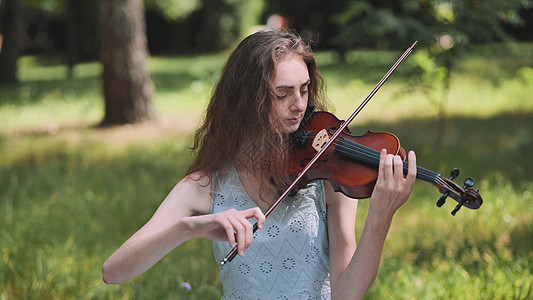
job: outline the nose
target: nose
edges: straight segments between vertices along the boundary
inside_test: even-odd
[[[307,106],[307,97],[302,97],[301,93],[297,92],[299,93],[295,93],[295,96],[292,98],[294,98],[290,108],[292,112],[300,112],[305,111],[305,110]]]

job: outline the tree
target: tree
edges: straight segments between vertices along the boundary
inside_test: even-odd
[[[68,69],[67,74],[68,79],[72,79],[74,75],[74,67],[78,59],[78,55],[77,50],[78,46],[77,31],[78,22],[77,20],[81,19],[81,11],[77,2],[77,0],[65,0],[66,26],[67,47],[66,56],[66,60]]]
[[[23,11],[22,6],[22,0],[6,0],[0,2],[4,6],[0,10],[1,22],[0,29],[3,39],[0,45],[0,84],[15,83],[18,81],[17,76],[17,63],[20,53],[20,36],[22,29],[22,15]]]
[[[506,25],[519,26],[524,23],[520,16],[522,9],[533,6],[533,0],[486,0],[482,1],[474,0],[444,0],[410,1],[382,0],[378,1],[362,0],[351,0],[345,10],[334,16],[333,20],[343,28],[333,42],[347,49],[363,46],[386,48],[402,46],[410,43],[414,37],[420,41],[422,45],[431,46],[442,33],[452,36],[456,42],[465,45],[471,42],[484,42],[503,41],[507,39]]]
[[[144,8],[142,0],[101,0],[99,4],[100,30],[100,59],[103,66],[103,85],[105,100],[105,115],[100,125],[105,126],[127,124],[153,119],[155,115],[151,100],[152,94],[152,89],[149,76],[145,67],[148,54],[145,30]]]
[[[420,41],[414,60],[420,76],[414,78],[417,82],[415,86],[422,89],[426,96],[436,104],[438,112],[436,150],[443,152],[447,122],[447,104],[452,72],[456,59],[470,43],[509,41],[505,26],[520,26],[524,23],[520,16],[520,11],[533,5],[533,0],[486,0],[482,1],[472,0],[457,1],[453,0],[406,1],[384,0],[377,1],[363,0],[352,0],[345,11],[335,16],[334,20],[345,29],[331,40],[341,49],[352,49],[358,45],[382,48],[397,48],[402,49],[416,40]]]
[[[294,29],[307,39],[314,40],[316,49],[329,49],[337,45],[331,45],[329,39],[345,29],[337,23],[333,22],[331,16],[339,14],[345,10],[347,5],[347,0],[331,0],[327,1],[319,0],[303,0],[297,1],[275,0],[266,1],[266,13],[270,14],[277,13],[287,18],[289,23],[288,27]]]

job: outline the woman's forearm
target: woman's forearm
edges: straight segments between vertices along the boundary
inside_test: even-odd
[[[348,266],[342,275],[337,285],[332,292],[332,298],[337,299],[361,299],[372,284],[376,277],[378,272],[384,245],[394,214],[409,199],[416,177],[416,157],[414,152],[410,151],[408,155],[408,173],[404,178],[403,169],[403,162],[400,156],[387,154],[387,150],[383,149],[380,155],[378,178],[370,200],[369,210],[358,246]]]
[[[348,266],[342,275],[338,283],[332,291],[332,299],[362,299],[366,292],[370,287],[377,276],[379,268],[385,240],[389,230],[391,222],[391,218],[380,219],[378,218],[373,218],[369,216],[366,220],[362,234],[356,250]]]
[[[133,236],[105,261],[102,271],[103,281],[109,284],[120,284],[145,272],[154,265],[172,250],[191,237],[185,234],[184,226],[181,221],[173,225],[154,233],[137,235]]]

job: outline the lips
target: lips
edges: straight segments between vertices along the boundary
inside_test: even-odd
[[[302,118],[302,116],[298,117],[289,119],[287,119],[288,122],[292,124],[296,124],[300,122]]]

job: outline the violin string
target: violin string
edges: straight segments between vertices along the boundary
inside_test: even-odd
[[[359,158],[361,158],[365,161],[373,164],[377,167],[379,160],[380,152],[376,150],[348,140],[339,138],[335,143],[339,152],[345,155],[355,155]],[[439,184],[451,189],[452,187],[445,181],[442,178],[439,174],[421,167],[417,166],[417,177],[429,182]],[[407,165],[407,162],[403,162],[405,169]],[[342,140],[347,141],[347,143],[341,144]]]
[[[376,165],[379,160],[380,152],[376,150],[366,147],[362,147],[356,143],[345,145],[340,145],[336,148],[340,151],[346,154],[354,154],[358,156],[356,157],[362,156],[366,159],[370,159]],[[426,180],[430,180],[433,182],[436,174],[432,172],[422,168],[417,168],[418,173],[422,178]],[[403,164],[407,165],[406,163]]]
[[[379,160],[380,152],[376,150],[362,145],[349,140],[343,139],[346,143],[342,144],[338,141],[336,141],[337,149],[342,153],[346,155],[349,154],[354,154],[358,157],[362,157],[376,166]],[[437,183],[441,185],[445,186],[451,189],[447,182],[445,182],[439,174],[421,167],[417,166],[417,177],[432,183]],[[407,162],[404,162],[404,169],[407,165]]]
[[[373,164],[376,164],[377,161],[379,161],[380,152],[378,151],[348,140],[344,140],[348,142],[347,145],[345,143],[344,145],[337,142],[337,148],[341,153],[344,152],[344,154],[354,154],[365,157],[367,159],[371,159]],[[418,166],[417,169],[417,173],[418,177],[424,180],[428,181],[432,183],[438,183],[447,186],[447,183],[441,179],[440,175],[434,172]],[[404,162],[404,168],[407,168],[407,162]]]
[[[378,167],[380,155],[380,152],[376,150],[346,139],[342,138],[337,138],[332,144],[336,146],[336,151],[337,149],[340,154],[344,154],[346,156],[355,156],[364,162],[366,162]],[[417,166],[417,177],[424,180],[432,183],[439,184],[449,189],[453,189],[447,182],[443,180],[440,174],[434,172],[421,167]],[[404,168],[406,168],[408,162],[404,162]],[[341,144],[342,141],[348,141],[345,143]],[[310,140],[305,142],[311,142]]]

